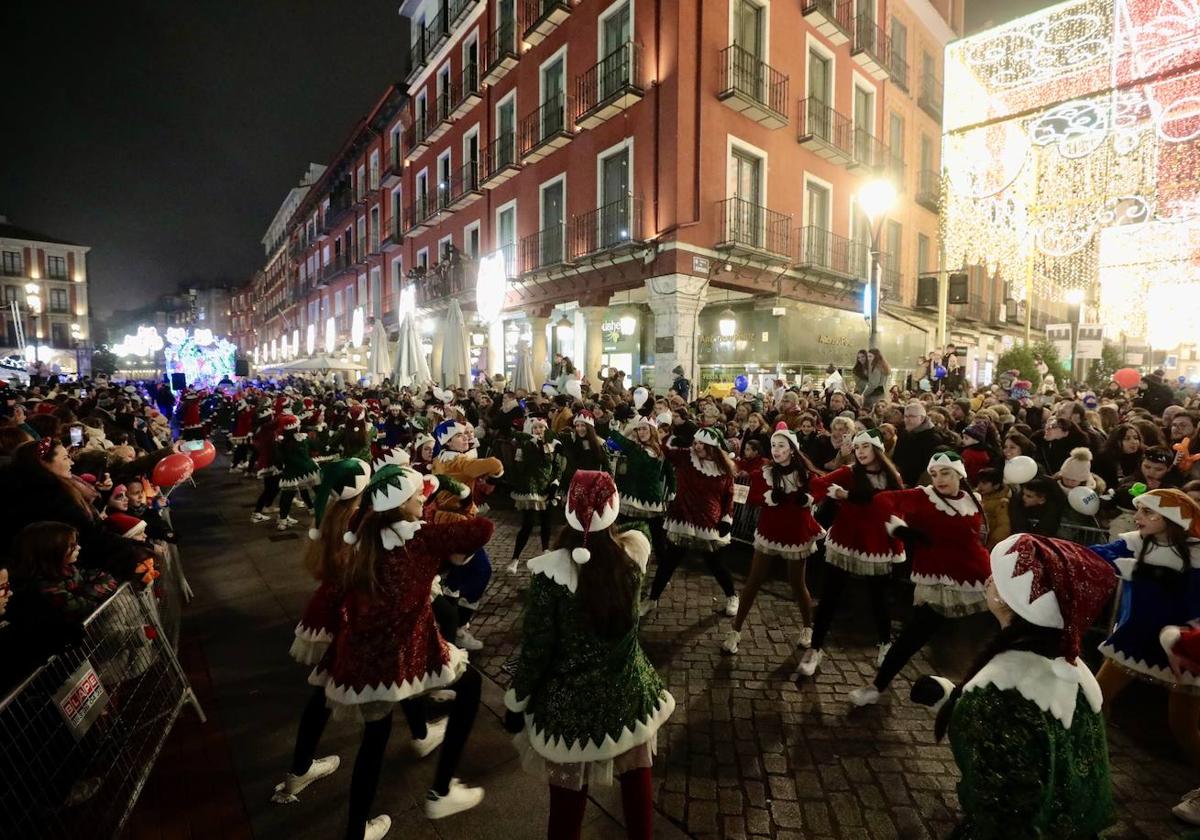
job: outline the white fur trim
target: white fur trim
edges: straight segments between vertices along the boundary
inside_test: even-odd
[[[371,493],[371,505],[376,512],[383,512],[399,508],[417,493],[423,490],[425,476],[412,470],[401,473],[398,485],[390,481]]]
[[[578,547],[571,550],[571,558],[574,563],[578,565],[586,564],[591,558],[591,552],[585,547]]]
[[[1018,553],[1013,549],[1022,534],[1014,534],[994,546],[991,553],[992,576],[999,594],[1007,605],[1023,618],[1038,626],[1057,629],[1064,628],[1064,621],[1056,594],[1052,589],[1043,593],[1035,600],[1030,599],[1035,570],[1030,569],[1018,576],[1014,576]]]
[[[773,499],[773,490],[767,490],[764,494],[763,499],[765,506],[775,506],[776,504]]]
[[[615,540],[638,566],[642,573],[645,574],[651,549],[650,542],[640,530],[632,529],[615,535]]]
[[[1169,657],[1174,655],[1174,647],[1181,636],[1181,628],[1176,625],[1168,625],[1161,630],[1159,636],[1160,644]]]
[[[941,699],[936,702],[930,707],[933,712],[938,712],[949,698],[950,694],[955,690],[955,684],[951,681],[941,676],[930,676],[941,688],[943,692]]]
[[[895,531],[899,528],[903,527],[907,527],[907,522],[896,515],[891,515],[887,522],[885,524],[885,528],[889,536],[894,536]]]
[[[400,520],[387,526],[380,531],[380,538],[383,548],[389,551],[402,546],[414,536],[421,528],[423,523],[419,520],[411,521]]]
[[[787,544],[775,542],[764,537],[756,531],[754,538],[754,547],[757,552],[767,556],[776,556],[791,560],[808,558],[816,550],[818,538],[816,537],[802,544]]]
[[[619,493],[614,492],[603,509],[592,512],[591,520],[588,527],[584,529],[575,512],[569,505],[565,506],[564,515],[569,525],[574,529],[580,531],[595,532],[604,530],[614,523],[620,511],[620,502]]]
[[[321,477],[320,471],[317,470],[295,478],[281,480],[279,486],[283,489],[307,488],[316,486],[320,483]]]
[[[1137,557],[1141,550],[1144,540],[1138,531],[1131,531],[1119,535],[1118,539],[1125,543],[1133,556],[1128,558],[1116,558],[1115,564],[1121,577],[1126,580],[1130,579],[1138,562]],[[1184,564],[1177,551],[1172,546],[1155,544],[1148,549],[1141,561],[1149,565],[1169,568],[1176,571],[1183,571]],[[1200,568],[1200,540],[1189,539],[1190,568]]]
[[[651,518],[665,512],[668,506],[666,501],[649,502],[640,500],[626,494],[621,497],[620,510],[623,515],[641,518]]]
[[[707,428],[703,428],[695,431],[694,439],[711,446],[722,448],[722,442],[714,433]]]
[[[939,495],[931,485],[924,485],[919,488],[924,492],[932,505],[940,512],[949,516],[970,516],[978,512],[978,509],[964,490],[957,499],[948,499]]]
[[[527,734],[531,747],[546,760],[557,763],[567,763],[601,761],[611,759],[647,742],[654,738],[658,730],[674,711],[675,701],[671,694],[664,689],[660,694],[657,706],[646,720],[637,722],[634,726],[625,728],[616,739],[606,736],[600,744],[590,739],[586,743],[573,742],[567,743],[559,738],[548,740],[544,732],[538,729],[533,715],[526,713]]]
[[[955,580],[946,575],[941,576],[913,573],[909,576],[914,584],[929,586],[942,586],[966,592],[973,592],[984,593],[986,589],[986,580],[981,580],[974,582],[966,582]]]
[[[324,688],[327,700],[344,705],[359,705],[372,702],[396,702],[433,690],[451,685],[459,679],[468,665],[468,653],[464,650],[448,642],[449,657],[446,664],[439,671],[430,671],[421,677],[407,680],[399,684],[369,686],[358,690],[334,683],[326,672],[314,670],[307,679],[310,685]]]
[[[299,664],[313,666],[318,663],[333,640],[333,635],[324,629],[311,629],[298,622],[294,632],[294,640],[289,651],[292,658]]]
[[[665,521],[665,529],[668,534],[688,540],[698,540],[718,544],[728,544],[731,539],[730,534],[722,538],[716,528],[702,528],[681,520],[668,517]]]
[[[1193,694],[1200,693],[1200,676],[1184,670],[1178,676],[1168,667],[1154,666],[1143,660],[1135,660],[1106,641],[1099,646],[1101,654],[1126,669],[1168,687],[1184,689]]]
[[[1134,498],[1134,507],[1145,507],[1180,526],[1185,530],[1190,529],[1192,521],[1190,517],[1185,516],[1180,508],[1163,505],[1160,496],[1153,494],[1145,494]]]
[[[1073,664],[1060,657],[1053,660],[1032,652],[1010,650],[997,655],[980,670],[963,688],[963,693],[990,685],[1002,690],[1015,690],[1022,696],[1053,716],[1068,730],[1072,725],[1078,689],[1082,689],[1084,698],[1093,711],[1099,713],[1102,705],[1102,695],[1096,679],[1080,658]]]
[[[518,713],[523,713],[528,706],[529,698],[527,697],[523,700],[517,700],[514,688],[509,688],[504,695],[504,704],[506,709],[511,712]]]
[[[527,566],[532,574],[541,574],[556,583],[567,588],[569,592],[575,593],[578,582],[578,571],[576,563],[572,561],[571,553],[566,549],[556,549],[528,560]]]
[[[949,468],[955,471],[961,478],[966,479],[967,475],[965,464],[960,458],[950,458],[947,453],[941,452],[933,455],[927,465],[926,471],[928,472],[935,468]]]
[[[720,465],[714,461],[701,460],[694,451],[690,451],[690,455],[692,466],[703,475],[712,477],[724,475],[724,471]]]
[[[927,605],[943,616],[958,617],[986,611],[986,596],[984,591],[940,584],[914,583],[914,606]]]
[[[905,562],[905,553],[901,551],[897,553],[883,553],[875,554],[865,552],[845,546],[830,537],[826,542],[826,550],[827,560],[855,574],[886,574],[890,572],[890,565],[899,564]],[[845,562],[856,568],[849,568],[841,562]]]

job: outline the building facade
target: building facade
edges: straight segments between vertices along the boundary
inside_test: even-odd
[[[547,370],[551,353],[566,353],[590,376],[612,364],[639,382],[664,384],[677,363],[703,383],[745,369],[796,374],[851,360],[867,340],[862,293],[877,249],[882,269],[880,348],[902,368],[934,344],[936,315],[918,304],[919,275],[937,273],[941,62],[946,42],[962,33],[963,0],[451,0],[404,0],[400,10],[412,33],[410,68],[353,129],[342,150],[298,206],[290,221],[291,285],[266,271],[258,286],[283,290],[278,311],[257,314],[259,356],[280,357],[271,347],[315,334],[315,345],[343,346],[356,308],[394,328],[404,301],[412,301],[426,326],[433,370],[439,367],[444,309],[457,297],[472,320],[480,264],[503,265],[505,306],[499,320],[471,324],[473,352],[480,370],[512,373],[519,344],[530,344],[536,377]],[[900,185],[900,201],[875,233],[855,199],[864,182],[891,177]],[[979,306],[959,306],[964,325],[998,322],[1004,295],[978,281]]]
[[[86,260],[90,247],[19,227],[0,216],[0,283],[3,287],[2,335],[0,345],[5,355],[19,352],[22,344],[36,348],[37,359],[67,371],[77,371],[78,355],[85,355],[90,365],[90,353],[77,353],[90,347],[88,276]]]

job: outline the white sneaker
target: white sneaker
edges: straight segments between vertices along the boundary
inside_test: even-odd
[[[849,699],[854,706],[861,707],[877,703],[880,697],[880,692],[872,685],[868,685],[852,690],[849,694]]]
[[[307,506],[301,498],[296,498],[293,502],[293,507],[299,510],[306,510]]]
[[[390,816],[386,815],[380,815],[368,821],[364,831],[364,840],[381,840],[390,830],[392,822]]]
[[[228,472],[231,474],[241,471],[241,467],[238,465],[234,465],[229,468]]]
[[[291,526],[298,524],[298,520],[288,517],[280,519],[276,528],[280,531],[286,531]]]
[[[429,692],[427,696],[430,702],[439,704],[453,701],[456,696],[456,692],[452,689],[440,689]]]
[[[740,604],[739,596],[735,594],[726,598],[724,609],[724,614],[729,617],[736,617]]]
[[[721,645],[721,649],[727,654],[737,654],[741,635],[740,631],[735,630],[731,630],[727,632]]]
[[[799,667],[799,672],[805,676],[812,676],[817,670],[823,658],[823,652],[819,649],[809,647],[803,654],[800,660]]]
[[[798,646],[804,648],[810,648],[812,643],[813,633],[813,628],[810,626],[804,626],[799,630]]]
[[[639,617],[645,618],[658,608],[658,601],[653,599],[648,598],[643,600],[639,606]]]
[[[253,512],[250,517],[251,523],[260,523],[270,521],[271,517],[265,513]]]
[[[334,755],[314,760],[305,774],[301,776],[295,776],[289,772],[286,776],[284,781],[275,786],[271,801],[277,804],[291,804],[298,801],[298,796],[303,790],[316,781],[329,775],[336,771],[340,764],[340,758]]]
[[[520,562],[519,558],[511,561],[511,563],[506,566],[506,572],[511,575],[519,573]]]
[[[263,511],[264,514],[273,514],[278,513],[278,505],[273,505],[264,508]]]
[[[1172,808],[1172,813],[1179,819],[1191,825],[1200,826],[1200,796],[1192,795],[1196,793],[1195,791],[1185,795],[1181,802],[1176,805]]]
[[[427,756],[443,743],[449,718],[444,718],[436,722],[427,724],[427,734],[424,739],[413,739],[412,746],[418,757],[423,758]]]
[[[460,628],[457,633],[456,638],[456,642],[457,646],[468,651],[476,651],[483,648],[483,643],[473,636],[468,625]]]
[[[877,668],[882,666],[883,662],[892,646],[891,642],[879,644],[875,664]]]
[[[456,779],[452,779],[447,794],[439,796],[432,789],[426,793],[425,811],[427,818],[432,820],[441,819],[474,807],[484,799],[484,790],[480,787],[468,787],[463,785]]]

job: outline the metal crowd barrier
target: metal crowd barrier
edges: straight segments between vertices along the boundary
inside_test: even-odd
[[[0,835],[17,838],[115,838],[127,820],[183,705],[190,703],[202,722],[206,719],[164,629],[152,591],[138,593],[126,582],[82,624],[81,640],[51,658],[0,702]]]
[[[731,534],[732,540],[753,545],[759,513],[759,507],[747,504],[750,482],[749,478],[735,478],[733,520]]]

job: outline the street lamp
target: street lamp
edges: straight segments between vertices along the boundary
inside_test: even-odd
[[[731,309],[727,307],[718,314],[718,330],[722,338],[729,338],[733,337],[736,331],[736,315]]]
[[[871,234],[870,253],[870,274],[868,294],[869,341],[868,346],[874,350],[877,346],[879,305],[879,285],[880,260],[879,241],[884,219],[896,200],[896,187],[890,180],[873,180],[863,185],[858,194],[859,205],[868,219]]]
[[[1080,323],[1082,311],[1082,306],[1085,296],[1084,290],[1080,288],[1073,288],[1066,291],[1064,298],[1069,306],[1069,318],[1072,330],[1071,353],[1071,378],[1078,380],[1077,367],[1077,349]]]

